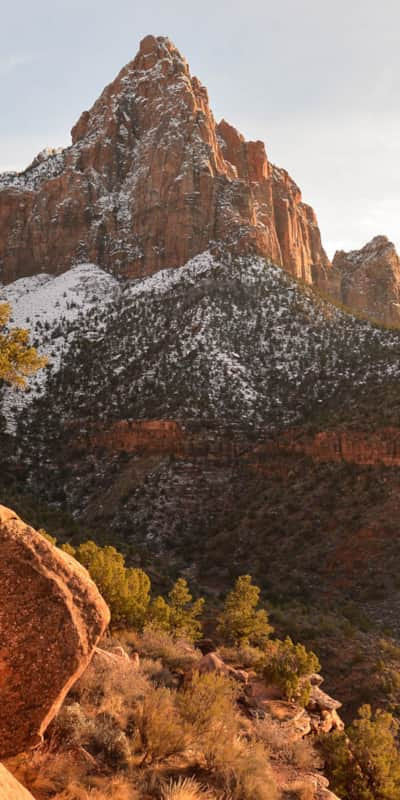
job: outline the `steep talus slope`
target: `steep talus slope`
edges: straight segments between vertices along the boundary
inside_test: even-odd
[[[77,262],[92,261],[115,273],[136,277],[151,274],[162,268],[182,266],[190,258],[212,245],[238,252],[255,252],[268,257],[310,283],[312,266],[316,271],[330,267],[322,246],[314,211],[302,202],[300,190],[286,172],[269,164],[262,142],[246,142],[238,132],[224,121],[217,127],[210,109],[206,89],[190,73],[187,63],[168,38],[148,36],[141,44],[139,53],[106,88],[91,110],[84,113],[72,131],[72,146],[63,151],[44,151],[24,173],[0,175],[0,280],[7,282],[42,271],[64,271]]]

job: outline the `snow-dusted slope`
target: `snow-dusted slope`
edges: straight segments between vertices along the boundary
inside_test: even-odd
[[[85,265],[51,281],[38,277],[34,290],[18,296],[20,282],[7,289],[8,297],[15,297],[17,320],[29,324],[29,314],[45,314],[45,324],[35,317],[34,333],[40,347],[41,340],[53,363],[42,404],[32,406],[32,413],[40,427],[78,419],[97,422],[131,418],[177,418],[185,420],[209,420],[253,427],[288,424],[300,420],[332,398],[337,393],[400,376],[400,334],[381,330],[345,314],[293,280],[288,274],[259,258],[216,260],[208,252],[193,259],[183,268],[167,270],[135,283],[120,284],[95,267]],[[78,308],[69,307],[74,298]]]
[[[82,264],[61,275],[55,277],[44,273],[39,275],[20,279],[0,289],[0,301],[9,303],[11,307],[11,315],[10,324],[29,329],[31,333],[31,339],[48,359],[48,368],[40,370],[30,382],[28,389],[24,391],[9,390],[5,393],[4,406],[11,427],[14,416],[28,404],[35,396],[39,396],[45,390],[47,374],[51,371],[57,371],[74,336],[84,331],[89,336],[89,327],[85,321],[87,314],[94,309],[104,309],[109,303],[114,301],[119,292],[119,285],[116,279],[95,265],[89,264]]]

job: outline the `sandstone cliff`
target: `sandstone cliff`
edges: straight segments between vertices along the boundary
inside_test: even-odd
[[[340,299],[343,304],[387,325],[400,325],[400,259],[393,244],[384,236],[377,236],[360,250],[347,252],[341,251],[336,252],[333,262],[333,269],[329,276],[330,281],[335,280],[336,286],[331,286],[332,292]]]
[[[112,271],[132,277],[148,275],[162,268],[181,266],[193,256],[211,247],[236,252],[254,252],[267,257],[309,283],[313,273],[330,269],[313,210],[302,202],[301,193],[287,172],[270,164],[262,142],[248,142],[224,120],[217,126],[210,109],[206,88],[190,73],[187,63],[168,38],[148,36],[142,41],[138,55],[103,92],[90,111],[84,112],[72,131],[72,146],[64,150],[43,151],[25,172],[0,175],[0,280],[6,283],[24,275],[65,270],[77,262],[92,261]]]

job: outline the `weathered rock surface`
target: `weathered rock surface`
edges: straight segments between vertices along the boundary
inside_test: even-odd
[[[232,666],[227,664],[220,658],[216,652],[211,652],[202,656],[194,669],[201,675],[203,674],[214,673],[230,677],[242,683],[247,683],[249,678],[247,671],[241,669],[237,669]]]
[[[390,467],[400,467],[400,428],[392,426],[371,431],[353,430],[338,430],[321,431],[313,435],[305,434],[295,429],[283,433],[278,440],[272,440],[258,444],[254,449],[254,460],[255,466],[261,466],[263,458],[273,457],[280,453],[303,453],[318,462],[344,462],[356,464],[363,466],[375,466],[384,465]]]
[[[254,252],[267,257],[309,283],[313,273],[329,270],[329,262],[323,249],[314,211],[302,202],[301,192],[287,173],[269,163],[262,142],[248,142],[224,120],[217,126],[210,110],[206,88],[190,73],[187,63],[168,38],[148,36],[142,41],[138,55],[103,92],[90,111],[84,112],[72,131],[72,146],[62,151],[52,150],[41,153],[24,173],[0,175],[0,280],[6,283],[24,275],[67,270],[75,262],[92,261],[113,271],[134,277],[150,274],[162,268],[181,266],[193,256],[211,247],[232,252]]]
[[[400,325],[400,259],[393,244],[384,236],[377,236],[360,250],[347,252],[341,251],[336,252],[333,262],[333,269],[329,274],[329,281],[337,283],[331,289],[331,293],[336,294],[343,304],[387,325]]]
[[[7,758],[35,745],[58,710],[66,694],[88,665],[96,644],[109,622],[109,611],[85,569],[69,556],[56,548],[21,520],[10,510],[0,505],[0,758]]]
[[[29,791],[22,786],[4,766],[0,764],[0,800],[33,800],[33,797]]]
[[[273,685],[268,685],[260,679],[252,678],[245,689],[244,703],[251,716],[261,719],[267,719],[274,724],[278,724],[288,741],[295,741],[302,738],[311,732],[318,733],[328,733],[334,730],[344,730],[344,724],[339,715],[338,710],[342,704],[321,690],[315,681],[316,676],[310,676],[314,680],[311,685],[310,699],[306,709],[293,702],[283,700],[277,687]],[[321,676],[320,682],[324,681]]]

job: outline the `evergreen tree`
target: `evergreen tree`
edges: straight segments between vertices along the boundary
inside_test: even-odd
[[[321,748],[325,759],[327,776],[330,780],[330,788],[344,800],[400,800],[400,754],[397,741],[399,724],[390,713],[378,709],[373,715],[369,704],[359,708],[358,717],[345,732],[336,732],[321,740]]]
[[[110,608],[112,624],[117,625],[124,624],[140,630],[144,624],[150,600],[150,578],[140,569],[126,568],[124,557],[112,546],[100,547],[92,541],[88,541],[77,548],[73,553],[75,558],[86,567]]]
[[[150,603],[146,619],[146,623],[157,630],[168,632],[170,631],[170,608],[168,604],[162,596],[157,596]]]
[[[234,589],[227,595],[223,610],[218,619],[218,631],[226,642],[238,646],[252,645],[261,646],[266,643],[273,628],[269,625],[268,615],[265,609],[257,609],[261,589],[252,583],[251,575],[243,575],[237,579]]]
[[[300,643],[295,644],[288,636],[284,641],[276,640],[271,642],[267,651],[266,661],[263,671],[265,680],[278,686],[281,690],[284,697],[290,701],[295,700],[304,706],[308,703],[311,687],[309,676],[319,671],[321,667],[318,658],[313,652],[308,650]]]
[[[10,315],[10,306],[5,303],[0,305],[0,380],[12,385],[22,387],[26,385],[26,378],[30,376],[46,364],[46,358],[39,356],[35,348],[29,345],[29,333],[26,329],[14,328],[6,330]]]
[[[174,585],[168,595],[169,603],[169,628],[172,635],[176,638],[182,637],[194,641],[202,637],[202,628],[201,623],[198,618],[202,612],[204,604],[204,599],[200,598],[196,601],[192,603],[192,596],[189,590],[187,582],[184,578],[179,578]]]

